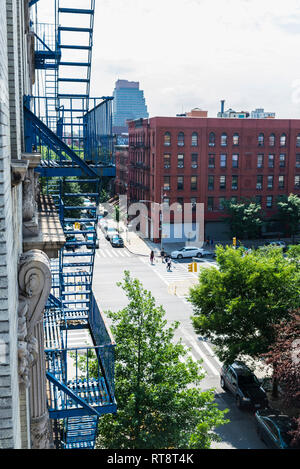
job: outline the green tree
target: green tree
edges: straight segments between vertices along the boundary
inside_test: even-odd
[[[81,190],[80,185],[76,182],[67,182],[63,177],[62,184],[62,199],[65,207],[70,207],[75,206],[79,207],[83,206],[84,199],[80,196]],[[65,218],[79,218],[81,215],[81,209],[74,209],[70,210],[66,209],[65,208],[64,213]],[[67,195],[65,194],[75,194],[73,195]]]
[[[295,236],[299,230],[300,216],[300,199],[296,194],[291,194],[288,196],[282,196],[277,200],[278,216],[279,220],[282,224],[285,229],[285,234],[289,234],[292,235],[293,241]]]
[[[263,223],[263,215],[262,210],[260,205],[254,202],[249,200],[244,199],[239,202],[225,201],[224,206],[225,212],[227,216],[223,218],[225,222],[229,225],[232,236],[237,237],[241,239],[250,238],[254,238],[259,237],[260,233]]]
[[[217,258],[218,268],[203,269],[199,277],[199,283],[191,289],[189,298],[194,310],[193,324],[196,332],[211,339],[215,346],[217,355],[223,362],[228,363],[232,362],[241,355],[248,355],[255,358],[268,351],[269,346],[274,342],[275,335],[273,326],[288,316],[290,310],[298,306],[300,302],[299,293],[299,276],[295,264],[287,260],[283,257],[281,249],[270,248],[250,253],[246,255],[239,249],[217,247]]]
[[[108,192],[103,188],[100,193],[99,201],[100,203],[104,203],[108,201],[110,198],[110,196]]]
[[[298,271],[300,271],[300,245],[290,245],[287,250],[286,255],[289,260],[294,264]]]
[[[213,429],[225,423],[224,412],[220,411],[215,403],[213,389],[203,392],[198,388],[204,375],[199,362],[195,362],[188,356],[188,352],[180,342],[175,344],[172,342],[178,323],[174,323],[171,327],[167,327],[163,308],[156,306],[155,301],[150,292],[144,289],[140,281],[131,278],[129,272],[125,272],[124,282],[120,283],[129,300],[128,306],[119,312],[110,312],[109,317],[113,320],[112,330],[117,344],[115,377],[116,395],[118,410],[116,415],[105,415],[100,421],[97,448],[120,449],[209,448],[212,441],[218,438]]]
[[[119,222],[120,220],[120,209],[118,205],[117,204],[114,208],[114,217],[116,222]]]

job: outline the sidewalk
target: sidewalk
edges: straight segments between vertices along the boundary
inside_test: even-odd
[[[124,241],[124,245],[127,249],[127,250],[133,254],[141,256],[149,257],[151,252],[152,248],[147,245],[145,241],[146,240],[141,239],[137,234],[133,232],[123,231],[120,235]]]
[[[125,229],[121,234],[125,246],[131,253],[142,256],[150,256],[151,251],[155,251],[154,252],[155,257],[160,257],[161,247],[161,243],[155,243],[150,240],[145,238],[141,238],[138,233],[132,232],[127,232]],[[164,251],[169,255],[172,251],[180,249],[186,245],[182,242],[180,243],[166,243],[163,245]]]

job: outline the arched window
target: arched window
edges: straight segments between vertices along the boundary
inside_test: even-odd
[[[271,147],[275,146],[276,139],[275,138],[275,134],[272,133],[269,138],[269,146],[273,146]]]
[[[297,136],[296,141],[296,146],[299,147],[300,147],[300,132]]]
[[[178,137],[178,146],[184,146],[184,134],[183,132],[179,132]]]
[[[171,136],[170,132],[166,132],[164,135],[164,145],[166,146],[170,146],[171,144]]]
[[[209,146],[215,146],[215,133],[213,132],[212,131],[209,135]]]
[[[224,132],[221,136],[221,146],[227,146],[227,134],[225,133]]]
[[[191,141],[191,145],[195,147],[196,146],[198,146],[198,134],[197,132],[193,132]]]
[[[239,145],[239,134],[237,133],[236,132],[233,136],[233,145]]]
[[[286,134],[282,134],[280,138],[280,146],[282,147],[286,146],[287,141],[287,137]]]
[[[264,146],[264,134],[262,133],[260,133],[258,137],[258,145],[260,146]]]

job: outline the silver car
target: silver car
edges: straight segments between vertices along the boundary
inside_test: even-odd
[[[185,247],[179,250],[175,251],[174,250],[171,254],[172,259],[179,259],[195,257],[200,258],[207,255],[207,256],[212,254],[213,253],[202,248],[192,247]]]

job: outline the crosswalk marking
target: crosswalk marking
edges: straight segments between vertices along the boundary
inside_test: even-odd
[[[213,373],[214,375],[218,376],[219,374],[218,370],[217,370],[204,353],[200,348],[193,336],[184,329],[182,328],[184,327],[180,327],[180,329],[183,334],[192,345],[195,351],[197,351],[197,352],[203,360],[203,361],[210,369]]]
[[[163,264],[157,263],[153,265],[153,270],[154,268],[155,272],[167,285],[168,286],[172,283],[176,282],[177,281],[181,281],[196,278],[194,277],[196,276],[189,272],[185,269],[179,264],[175,264],[173,263],[171,272],[167,271],[166,266],[165,264]],[[144,258],[141,258],[141,261],[147,264],[149,263],[148,259]]]
[[[96,256],[99,258],[108,258],[108,257],[113,258],[115,257],[120,258],[129,257],[127,258],[133,257],[131,253],[127,252],[124,248],[124,250],[122,249],[110,250],[105,248],[101,248],[101,245],[100,248],[97,252],[96,250]]]
[[[203,346],[207,349],[211,356],[213,356],[213,357],[217,363],[218,363],[221,368],[223,365],[216,355],[214,353],[210,346],[205,342],[203,342]]]

